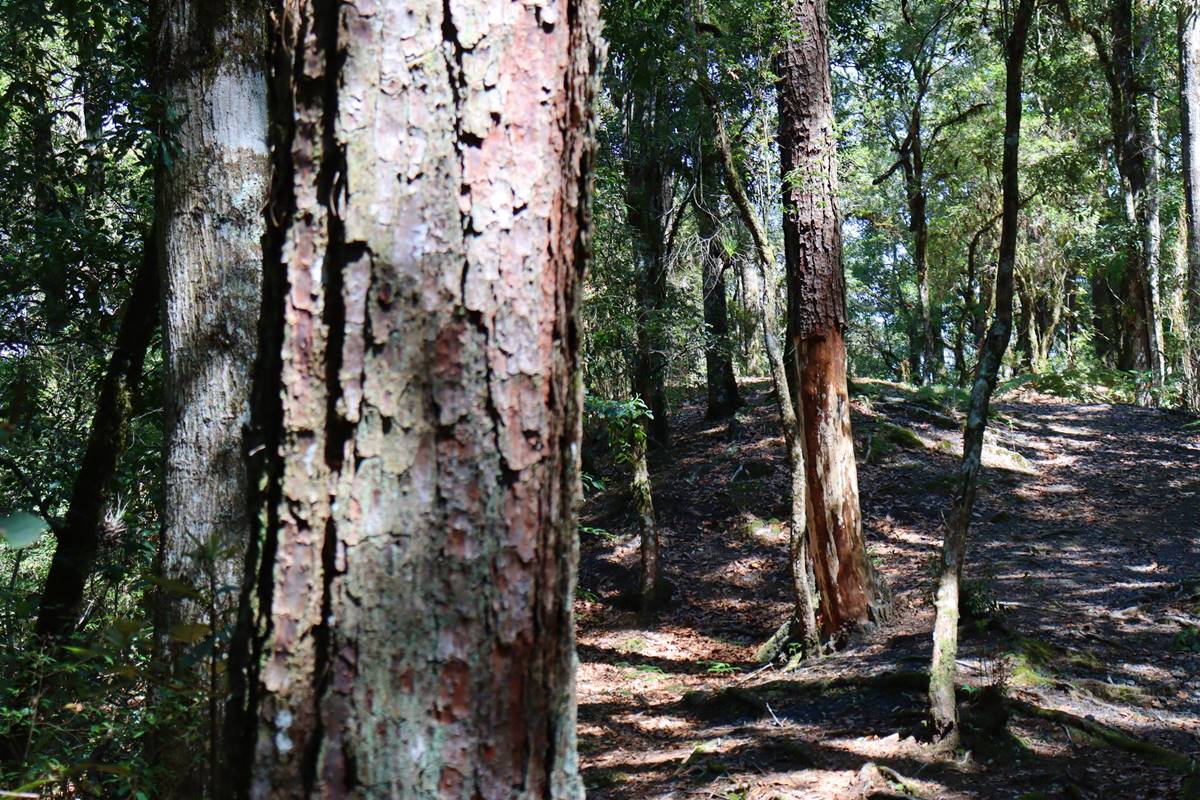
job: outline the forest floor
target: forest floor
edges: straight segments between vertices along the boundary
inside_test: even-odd
[[[601,470],[608,489],[590,498],[584,508],[578,616],[580,749],[590,798],[765,800],[772,798],[1104,798],[1108,800],[1178,797],[1185,768],[1162,753],[1109,746],[1071,720],[1090,720],[1192,757],[1200,750],[1200,432],[1181,414],[1123,406],[1074,404],[1034,395],[1003,399],[994,413],[981,494],[968,548],[967,599],[978,617],[963,626],[959,678],[973,687],[997,686],[1026,706],[966,741],[970,753],[948,758],[925,744],[923,677],[930,651],[932,571],[961,441],[959,417],[933,394],[879,381],[858,384],[853,406],[868,551],[896,595],[893,619],[833,655],[786,672],[783,663],[762,668],[752,656],[788,613],[786,464],[767,384],[749,381],[735,425],[704,420],[703,401],[684,402],[673,415],[674,443],[651,460],[666,574],[675,594],[653,624],[642,624],[618,599],[637,583],[638,544],[621,471]],[[1073,716],[1046,720],[1031,707],[1062,711]]]

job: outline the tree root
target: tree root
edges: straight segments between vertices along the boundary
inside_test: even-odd
[[[713,692],[694,691],[684,696],[682,704],[704,715],[722,716],[730,713],[757,716],[766,714],[768,701],[777,696],[819,693],[848,688],[891,689],[903,692],[923,692],[928,690],[928,673],[917,670],[901,670],[868,675],[854,675],[808,680],[776,680],[749,688],[732,687]],[[1200,800],[1200,765],[1189,755],[1157,744],[1086,717],[1012,698],[1004,698],[1003,703],[1012,713],[1056,722],[1109,746],[1141,757],[1150,762],[1189,776],[1184,785],[1182,800]]]
[[[1005,703],[1016,713],[1057,722],[1113,747],[1144,757],[1149,761],[1176,771],[1192,775],[1191,781],[1197,778],[1192,758],[1183,753],[1134,736],[1089,718],[1081,717],[1059,710],[1040,706],[1010,698]]]

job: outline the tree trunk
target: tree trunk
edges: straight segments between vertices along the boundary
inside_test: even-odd
[[[955,685],[959,612],[959,588],[966,542],[981,469],[984,438],[992,394],[997,384],[999,369],[1010,340],[1012,331],[1014,272],[1017,251],[1019,196],[1019,153],[1022,110],[1022,76],[1027,37],[1036,0],[1021,0],[1014,12],[1005,49],[1006,62],[1005,123],[1003,154],[1003,213],[995,291],[995,314],[982,349],[970,400],[957,493],[946,527],[935,603],[936,611],[929,693],[935,735],[956,744],[958,731]]]
[[[638,155],[625,163],[628,221],[636,237],[635,252],[638,280],[637,354],[633,379],[635,392],[650,410],[652,415],[646,424],[652,448],[669,446],[670,433],[665,386],[667,368],[666,347],[662,337],[668,282],[665,221],[668,211],[668,174],[657,146],[659,136],[657,115],[660,98],[655,91],[634,100],[631,127],[636,129],[638,137],[627,146]]]
[[[1166,358],[1163,335],[1161,288],[1161,266],[1162,236],[1160,190],[1161,152],[1159,106],[1157,95],[1150,88],[1149,93],[1148,128],[1148,172],[1145,202],[1144,260],[1146,265],[1148,330],[1152,377],[1155,386],[1164,386],[1166,378]]]
[[[886,617],[888,610],[887,594],[868,560],[862,528],[846,371],[846,316],[841,234],[837,212],[836,150],[828,56],[828,30],[825,0],[790,0],[790,21],[807,35],[792,37],[778,60],[779,139],[784,191],[783,204],[789,308],[788,334],[794,346],[798,384],[798,438],[804,454],[808,492],[808,537],[820,599],[820,620],[824,634],[831,638]]]
[[[1036,358],[1039,348],[1035,318],[1036,302],[1028,281],[1017,271],[1014,277],[1015,289],[1020,308],[1017,324],[1017,347],[1019,371],[1027,373],[1035,373],[1041,370]]]
[[[165,591],[156,621],[162,653],[173,670],[185,647],[197,640],[196,625],[208,628],[207,658],[200,660],[209,683],[209,770],[218,769],[222,709],[226,698],[221,670],[225,643],[233,627],[250,520],[243,431],[247,425],[261,291],[263,214],[268,182],[265,6],[246,0],[225,2],[217,9],[193,0],[162,1],[154,25],[160,86],[179,122],[170,169],[160,169],[157,193],[163,292],[166,427],[164,528],[159,553],[161,575],[195,589],[195,599]],[[189,754],[174,772],[180,791],[207,796],[216,782],[213,773],[195,774],[203,760]]]
[[[1151,255],[1154,251],[1149,213],[1148,195],[1150,171],[1147,161],[1149,141],[1146,123],[1141,117],[1140,105],[1146,97],[1146,88],[1139,78],[1138,69],[1144,55],[1144,40],[1135,36],[1134,0],[1112,0],[1110,10],[1112,49],[1108,71],[1111,90],[1110,112],[1117,165],[1123,180],[1127,220],[1136,232],[1136,241],[1131,243],[1121,291],[1122,299],[1129,310],[1122,326],[1122,347],[1120,365],[1122,369],[1154,372],[1155,353],[1153,299],[1150,284]]]
[[[49,638],[65,636],[73,632],[79,619],[86,582],[92,571],[99,548],[108,490],[128,441],[132,396],[141,381],[144,361],[158,323],[159,280],[152,233],[144,246],[144,252],[122,320],[116,343],[100,386],[89,440],[74,484],[64,524],[57,532],[57,543],[42,595],[36,629],[37,636]]]
[[[917,312],[921,333],[921,348],[917,354],[919,366],[917,371],[923,382],[936,382],[942,359],[940,338],[935,332],[928,268],[928,237],[927,194],[924,187],[924,156],[922,142],[921,111],[919,100],[912,113],[909,135],[911,143],[903,161],[909,217],[909,225],[913,238],[912,256],[917,280]]]
[[[725,276],[728,260],[719,233],[719,218],[715,206],[717,199],[715,194],[707,195],[697,188],[695,204],[698,232],[702,241],[703,254],[702,283],[705,330],[705,357],[707,396],[707,419],[720,419],[730,416],[740,406],[740,398],[732,361],[732,345],[730,341]]]
[[[661,581],[659,538],[654,512],[652,488],[647,457],[646,439],[635,435],[631,443],[632,451],[630,462],[632,473],[631,487],[634,509],[638,520],[641,562],[640,583],[640,608],[644,617],[650,617],[657,608]]]
[[[797,434],[798,426],[793,393],[791,389],[782,344],[776,331],[777,305],[772,275],[775,257],[737,170],[719,102],[714,92],[706,91],[705,98],[713,117],[716,141],[722,160],[726,185],[742,220],[754,243],[756,259],[740,259],[745,301],[761,332],[788,457],[791,479],[789,566],[793,582],[795,605],[790,619],[785,622],[786,638],[774,637],[783,644],[790,640],[800,644],[805,654],[820,655],[822,647],[817,616],[818,600],[814,581],[807,522],[808,506],[805,454]]]
[[[455,0],[289,1],[272,15],[274,177],[267,235],[263,337],[253,412],[263,443],[261,529],[252,550],[234,665],[236,675],[230,751],[244,760],[232,772],[238,798],[479,797],[583,798],[575,742],[573,598],[581,431],[577,304],[588,244],[592,99],[600,60],[597,3],[479,5]]]
[[[1186,403],[1193,412],[1200,412],[1200,0],[1185,0],[1179,10],[1179,46],[1180,54],[1183,173],[1186,211],[1187,245],[1187,311],[1189,335],[1186,345],[1185,359],[1191,379],[1187,382]]]

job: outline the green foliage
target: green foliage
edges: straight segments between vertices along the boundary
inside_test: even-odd
[[[1134,373],[1126,372],[1093,364],[1066,369],[1056,372],[1036,374],[1030,373],[1019,375],[1000,384],[995,394],[999,397],[1027,386],[1041,393],[1079,402],[1095,403],[1102,402],[1133,403],[1137,395],[1139,377]]]
[[[1173,644],[1175,649],[1180,651],[1192,653],[1200,653],[1200,627],[1192,626],[1186,626],[1175,636]]]
[[[731,675],[740,672],[740,668],[724,662],[711,660],[707,661],[702,661],[700,665],[705,666],[705,674],[718,675]]]
[[[612,455],[617,463],[628,464],[637,457],[637,453],[644,452],[647,441],[646,424],[654,416],[639,396],[624,401],[602,400],[588,397],[586,404],[586,413],[603,425],[608,433]]]

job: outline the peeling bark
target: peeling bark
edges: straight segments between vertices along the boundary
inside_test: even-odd
[[[846,370],[846,312],[841,233],[836,204],[837,192],[836,149],[828,55],[828,25],[825,0],[791,0],[788,12],[796,29],[806,34],[792,38],[779,57],[776,71],[781,77],[778,94],[788,297],[788,334],[794,348],[797,383],[798,438],[803,449],[808,489],[808,537],[821,604],[820,623],[826,637],[836,637],[888,617],[890,606],[887,589],[875,573],[867,556],[860,509]]]
[[[268,224],[264,321],[254,423],[264,439],[262,519],[243,608],[247,650],[237,649],[236,703],[245,737],[230,748],[245,759],[235,770],[236,796],[253,798],[376,797],[582,798],[575,744],[573,601],[581,402],[576,305],[587,250],[592,98],[600,55],[596,3],[591,0],[465,2],[461,0],[285,0],[273,14],[272,118],[276,164]]]

